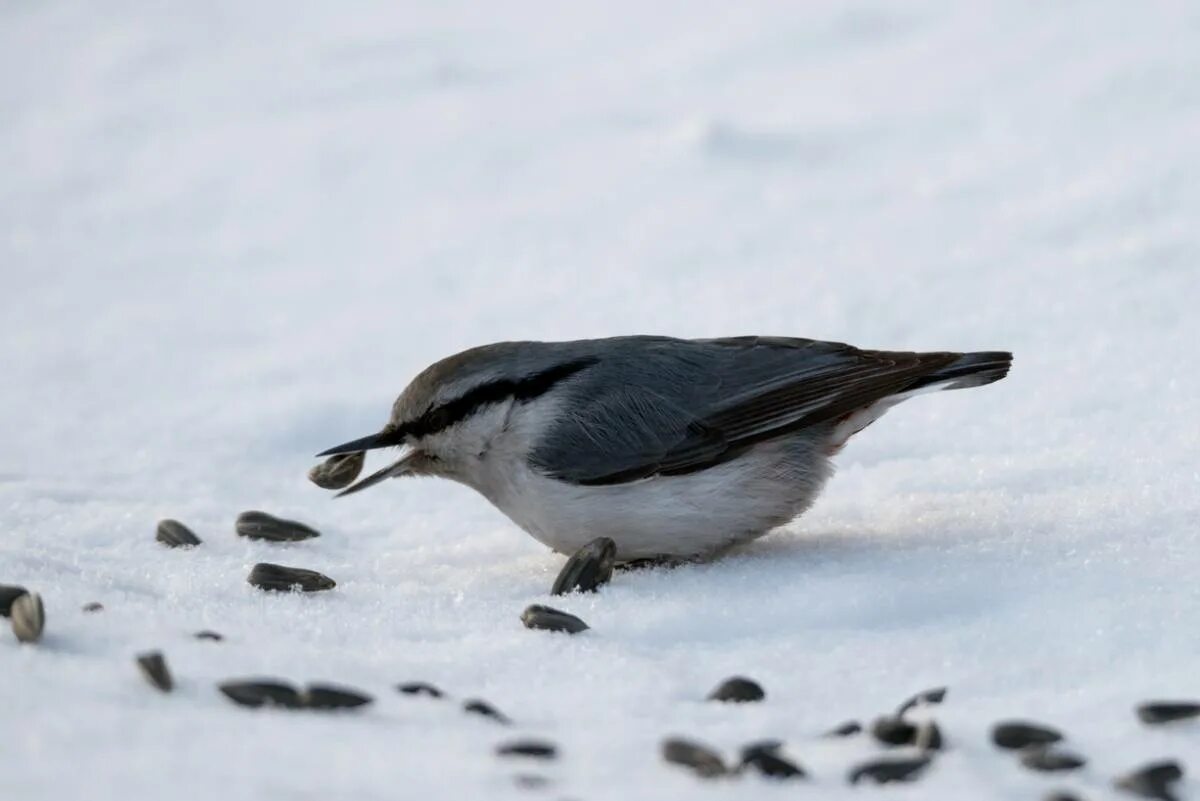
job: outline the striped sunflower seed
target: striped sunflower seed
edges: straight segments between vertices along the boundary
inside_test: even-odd
[[[1031,770],[1042,772],[1056,772],[1074,770],[1083,767],[1086,763],[1085,759],[1075,754],[1044,745],[1035,745],[1023,749],[1020,753],[1020,761],[1023,766]]]
[[[43,633],[45,622],[45,612],[43,602],[39,594],[27,592],[17,597],[12,603],[10,609],[11,626],[18,640],[24,643],[31,643],[39,641]]]
[[[156,529],[156,541],[172,548],[198,546],[202,541],[186,526],[175,519],[163,519],[158,522]]]
[[[526,628],[553,631],[561,631],[574,634],[587,630],[589,626],[581,619],[568,613],[546,606],[534,604],[527,607],[521,615],[521,619]]]
[[[564,565],[553,584],[550,594],[556,596],[574,592],[593,592],[611,580],[616,558],[616,544],[611,538],[601,537],[589,542],[573,554]]]
[[[470,699],[463,702],[463,708],[466,712],[489,718],[505,725],[510,725],[512,721],[492,705],[480,699]]]
[[[251,510],[244,512],[238,516],[234,527],[238,535],[251,539],[278,542],[288,542],[301,541],[320,536],[318,531],[300,522],[275,517],[264,512]]]
[[[247,578],[248,583],[261,589],[271,591],[289,591],[296,589],[305,592],[312,592],[333,589],[337,583],[331,578],[313,570],[283,566],[270,563],[258,563],[253,568]]]
[[[872,723],[871,734],[880,743],[890,746],[902,746],[914,744],[917,736],[917,726],[896,716],[885,716],[877,719]]]
[[[903,759],[882,759],[870,761],[853,768],[849,774],[848,779],[851,784],[856,784],[864,778],[870,779],[879,784],[911,781],[919,777],[932,761],[929,757],[918,757]]]
[[[992,739],[994,744],[1001,748],[1013,750],[1020,749],[1033,745],[1043,745],[1058,742],[1063,739],[1063,735],[1055,729],[1039,724],[1026,721],[1005,721],[995,725],[992,730]]]
[[[1156,701],[1144,703],[1138,706],[1136,712],[1139,719],[1144,723],[1154,725],[1190,719],[1200,716],[1200,702],[1190,701]]]
[[[349,709],[356,708],[373,703],[373,698],[367,695],[348,688],[322,684],[309,684],[301,698],[301,705],[306,708],[327,710],[332,709]]]
[[[173,680],[163,654],[159,651],[154,651],[140,654],[136,658],[136,663],[143,675],[150,684],[163,692],[170,692],[173,688]]]
[[[308,473],[309,480],[320,488],[331,490],[340,490],[348,486],[355,480],[362,470],[365,460],[366,453],[361,451],[351,453],[335,455],[310,469]]]
[[[434,685],[423,682],[411,682],[398,685],[396,689],[401,693],[408,695],[426,695],[433,698],[442,698],[444,693]]]
[[[762,701],[765,697],[765,693],[762,687],[756,681],[740,676],[736,676],[727,679],[722,682],[708,694],[707,700],[738,703]]]
[[[1148,764],[1115,780],[1114,784],[1118,788],[1139,796],[1164,801],[1177,801],[1172,786],[1183,777],[1183,768],[1174,760],[1164,760]]]
[[[547,741],[526,739],[513,741],[501,744],[496,747],[495,751],[498,756],[512,757],[513,756],[534,758],[538,759],[551,760],[557,757],[557,747],[552,743]]]
[[[712,778],[727,774],[728,770],[722,758],[716,751],[702,744],[682,738],[668,738],[661,744],[661,755],[665,761],[688,768],[701,777]]]
[[[276,680],[234,680],[219,684],[218,689],[233,702],[240,705],[255,708],[266,706],[277,706],[290,709],[299,709],[302,705],[300,693],[288,683]]]

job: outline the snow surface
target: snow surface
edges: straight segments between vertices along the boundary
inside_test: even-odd
[[[12,0],[0,6],[0,365],[0,579],[42,591],[49,616],[45,641],[24,648],[0,631],[0,796],[6,799],[360,799],[1037,798],[1055,786],[1109,799],[1111,776],[1154,757],[1180,757],[1200,772],[1200,726],[1148,731],[1130,713],[1140,699],[1200,695],[1197,308],[1200,274],[1200,11],[1187,2],[657,2],[446,4]],[[376,429],[405,381],[431,361],[477,343],[514,338],[562,339],[638,332],[693,336],[783,333],[896,349],[1012,349],[1016,367],[1004,383],[913,400],[852,441],[821,501],[795,524],[716,564],[620,575],[602,594],[554,600],[594,627],[575,638],[523,630],[517,616],[544,596],[561,562],[467,489],[445,482],[406,480],[336,503],[303,478],[317,450]],[[864,739],[828,742],[814,736],[847,718],[870,719],[915,691],[945,683],[951,694],[936,714],[953,746],[916,785],[873,790],[845,786],[845,770],[876,750]],[[815,778],[801,785],[747,777],[709,784],[659,761],[658,742],[675,733],[731,750],[750,739],[778,736]],[[238,709],[214,692],[216,680],[250,675],[337,681],[378,696],[365,713],[328,716]],[[1063,727],[1090,767],[1062,780],[1025,772],[985,742],[991,721],[1025,715]],[[318,596],[266,596],[242,580],[258,560],[322,569],[340,584]],[[234,538],[233,517],[251,507],[300,518],[324,530],[322,539],[285,547]],[[517,721],[511,729],[390,689],[401,680],[431,680],[458,698],[484,697]],[[490,749],[525,733],[558,741],[563,758],[547,766],[501,761]],[[768,701],[736,707],[703,703],[705,692],[732,673],[761,680]],[[180,686],[164,697],[137,675],[134,654],[163,648]],[[156,545],[155,520],[181,518],[205,540],[190,553]],[[517,789],[518,772],[549,776],[545,790]],[[225,633],[223,644],[190,639],[202,627]],[[1180,791],[1200,799],[1195,776]]]

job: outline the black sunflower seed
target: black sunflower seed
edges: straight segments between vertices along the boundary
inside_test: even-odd
[[[1136,795],[1161,801],[1177,801],[1171,786],[1183,777],[1183,768],[1174,760],[1164,760],[1148,764],[1130,773],[1118,778],[1114,783],[1116,787]]]
[[[239,515],[234,526],[238,535],[252,539],[279,542],[300,541],[320,536],[318,531],[300,522],[275,517],[260,511],[246,511]]]
[[[824,736],[829,737],[845,737],[857,734],[862,731],[862,727],[860,723],[856,721],[847,721],[843,723],[827,732]]]
[[[292,709],[298,709],[303,705],[300,693],[292,686],[282,681],[270,680],[237,680],[223,683],[217,686],[220,691],[236,704],[249,707],[276,706]]]
[[[322,489],[337,490],[343,489],[348,486],[357,478],[363,467],[366,453],[361,451],[331,456],[325,461],[311,468],[308,473],[309,480]]]
[[[527,607],[521,615],[521,619],[526,628],[553,631],[561,631],[573,634],[586,630],[590,627],[579,618],[568,613],[549,607],[535,604]]]
[[[616,556],[616,544],[611,538],[599,537],[586,544],[572,555],[564,565],[553,584],[550,594],[556,596],[576,591],[581,592],[593,592],[611,580]]]
[[[911,781],[917,778],[931,762],[930,758],[925,757],[902,759],[880,759],[863,763],[852,769],[849,774],[848,779],[851,784],[856,784],[864,778],[868,778],[880,784],[895,782]]]
[[[727,702],[733,702],[737,703],[762,701],[765,697],[765,693],[762,687],[756,682],[745,677],[735,676],[725,680],[710,692],[706,699]]]
[[[36,642],[41,638],[45,623],[45,612],[43,602],[39,594],[27,592],[16,597],[10,608],[10,616],[12,629],[18,640],[24,643],[31,643]]]
[[[289,567],[268,563],[258,563],[253,568],[247,578],[247,582],[263,590],[278,591],[289,591],[296,588],[304,592],[312,592],[332,589],[337,585],[334,580],[318,572],[305,569]]]
[[[372,703],[373,698],[357,691],[346,688],[320,684],[310,684],[301,696],[301,706],[312,709],[350,709],[359,707]]]
[[[136,657],[136,663],[146,680],[153,686],[163,692],[170,692],[173,688],[173,680],[165,659],[162,653],[157,651],[140,654]]]
[[[89,602],[81,607],[82,611],[86,613],[93,613],[103,611],[104,607],[100,602]]]
[[[774,750],[765,750],[759,749],[747,754],[743,753],[741,767],[752,767],[758,770],[762,775],[779,778],[804,778],[806,775],[805,771],[793,762],[781,756]]]
[[[463,702],[463,707],[464,711],[490,718],[505,725],[509,725],[512,721],[506,716],[494,707],[485,701],[478,699],[471,699]]]
[[[1047,745],[1034,745],[1021,750],[1020,755],[1020,763],[1028,769],[1043,772],[1054,772],[1072,770],[1083,767],[1086,763],[1085,759],[1075,754],[1065,751],[1057,750]]]
[[[710,748],[701,744],[681,738],[667,738],[661,745],[661,756],[667,762],[689,768],[698,775],[707,778],[725,775],[728,771],[720,755]]]
[[[223,635],[217,632],[209,630],[203,630],[197,632],[193,635],[195,639],[214,641],[220,642],[224,639]]]
[[[917,736],[917,726],[900,718],[891,716],[885,716],[877,719],[872,723],[871,733],[876,740],[888,746],[901,746],[914,744]]]
[[[741,762],[744,763],[759,753],[776,753],[782,748],[784,744],[782,740],[776,739],[766,739],[755,741],[742,746],[739,753]]]
[[[423,682],[413,682],[398,685],[396,689],[403,694],[412,695],[426,695],[433,698],[442,698],[444,693],[434,685]]]
[[[517,740],[502,744],[496,747],[496,754],[500,756],[519,756],[550,760],[557,757],[557,748],[553,743],[537,740]]]
[[[1026,721],[1005,721],[995,725],[991,733],[993,742],[996,746],[1006,749],[1019,749],[1032,745],[1043,745],[1060,741],[1063,737],[1061,733],[1054,729],[1038,724]]]
[[[0,585],[0,616],[5,617],[9,617],[12,604],[19,597],[28,593],[24,587],[12,585]]]
[[[1190,719],[1200,716],[1200,702],[1190,701],[1156,701],[1144,703],[1138,706],[1136,712],[1139,719],[1144,723],[1153,725]]]
[[[203,542],[187,527],[178,521],[171,519],[163,519],[158,522],[156,530],[156,541],[173,548],[182,547],[195,547]]]
[[[896,717],[903,717],[910,709],[923,705],[941,704],[947,693],[947,687],[938,687],[917,693],[902,703],[898,708],[896,712]]]

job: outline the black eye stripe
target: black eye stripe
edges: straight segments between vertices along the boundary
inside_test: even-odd
[[[598,360],[594,358],[585,358],[561,364],[520,380],[503,379],[487,383],[474,388],[462,396],[427,411],[411,424],[404,427],[407,433],[420,438],[438,432],[468,417],[481,407],[511,398],[521,402],[530,400],[544,394],[557,384],[575,374],[595,364]]]

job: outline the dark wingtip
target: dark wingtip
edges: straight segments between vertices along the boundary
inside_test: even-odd
[[[384,447],[402,445],[404,440],[403,430],[386,428],[383,431],[330,448],[316,455],[318,457],[323,457],[376,449]]]

